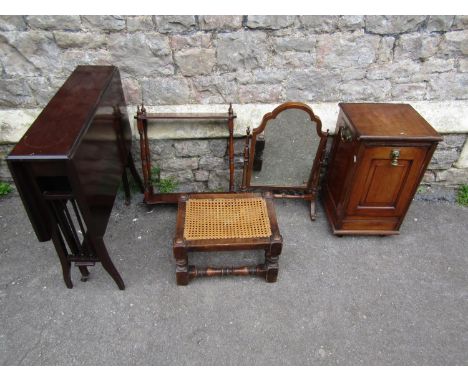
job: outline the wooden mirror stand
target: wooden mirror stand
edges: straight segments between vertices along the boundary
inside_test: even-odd
[[[316,215],[315,199],[317,195],[321,169],[325,152],[328,134],[328,130],[323,133],[321,119],[314,114],[313,110],[308,105],[298,102],[287,102],[278,106],[271,112],[265,114],[259,126],[250,133],[250,129],[247,129],[244,150],[244,165],[241,191],[252,191],[256,190],[267,191],[271,191],[275,198],[292,198],[303,199],[311,202],[310,213],[311,219],[315,221]],[[258,170],[258,166],[255,166],[256,151],[257,142],[261,139],[265,139],[265,151],[269,149],[267,125],[271,128],[271,123],[282,113],[288,110],[295,110],[306,113],[306,117],[305,121],[312,124],[311,132],[318,141],[317,148],[311,147],[311,169],[307,179],[303,181],[299,181],[295,184],[290,182],[286,182],[282,184],[282,180],[286,180],[288,168],[269,170],[281,175],[278,184],[274,184],[269,181],[263,184],[253,181],[254,172]],[[263,159],[263,172],[268,162],[283,163],[283,165],[290,168],[294,163],[294,158],[285,157],[283,161],[276,161],[278,155],[285,154],[285,151],[281,150],[281,145],[290,143],[298,145],[305,142],[306,140],[304,135],[300,135],[290,141],[275,145],[280,152],[270,153],[270,160],[267,155]],[[287,121],[286,126],[275,126],[275,129],[292,127],[292,123]],[[283,136],[273,137],[270,138],[272,143],[277,143],[276,138],[284,138]],[[298,160],[310,160],[305,158],[295,158]],[[297,150],[297,155],[301,155],[301,150]],[[309,150],[306,146],[305,153]],[[313,128],[315,124],[315,132]]]

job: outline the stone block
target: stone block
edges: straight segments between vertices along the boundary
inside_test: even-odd
[[[212,157],[201,157],[199,163],[199,168],[203,170],[215,170],[224,169],[228,168],[228,164],[226,160],[224,158]]]
[[[187,15],[185,16],[155,16],[154,19],[157,29],[161,33],[178,33],[191,31],[196,29],[197,24],[194,16]]]
[[[434,172],[430,170],[427,170],[424,175],[422,181],[422,183],[428,184],[432,183],[436,181],[436,177]]]
[[[247,17],[246,27],[253,29],[268,29],[273,30],[296,26],[296,16],[292,16],[278,15],[272,16],[262,15],[260,16],[254,15]]]
[[[217,58],[218,66],[221,71],[235,71],[243,69],[247,69],[264,68],[268,63],[268,55],[267,36],[264,32],[254,31],[256,32],[242,31],[220,34],[217,43]]]
[[[20,76],[25,77],[34,76],[44,72],[50,75],[60,75],[63,71],[63,66],[61,60],[61,52],[54,40],[52,33],[40,31],[30,31],[26,32],[2,32],[0,35],[0,61],[3,67],[4,73],[8,76]]]
[[[60,48],[69,49],[69,48],[90,49],[105,48],[107,41],[106,35],[101,34],[97,33],[63,32],[54,32],[54,37],[57,44]]]
[[[291,68],[302,68],[313,67],[315,63],[316,59],[315,54],[311,53],[297,52],[281,52],[283,53],[274,54],[272,58],[272,65],[273,67],[285,70]]]
[[[200,29],[205,30],[227,31],[234,30],[242,28],[242,16],[239,15],[235,16],[208,15],[207,15],[199,16]]]
[[[360,15],[342,15],[344,16],[339,16],[336,22],[337,26],[340,31],[353,31],[360,30],[365,27],[364,16]]]
[[[113,34],[109,37],[108,48],[112,56],[114,62],[118,64],[119,68],[123,71],[129,74],[140,77],[153,77],[159,75],[170,75],[174,74],[174,68],[171,51],[168,38],[155,33],[135,33],[133,34]]]
[[[299,20],[301,25],[312,32],[321,34],[322,33],[332,33],[340,31],[354,31],[362,29],[364,26],[364,16],[358,15],[335,16],[327,15],[329,16],[319,15],[309,15],[305,16],[299,16]]]
[[[394,55],[395,60],[406,59],[414,59],[412,60],[426,59],[433,56],[437,53],[439,45],[441,41],[441,35],[436,35],[421,33],[402,34],[397,40]]]
[[[235,169],[238,169],[243,170],[244,160],[243,156],[235,156],[234,159],[234,165]]]
[[[196,181],[199,182],[204,181],[208,181],[209,177],[209,171],[205,170],[198,170],[194,171],[194,176]]]
[[[150,105],[180,105],[192,103],[190,89],[185,78],[177,77],[161,77],[159,78],[154,78],[142,80],[142,89],[145,102]]]
[[[216,55],[214,49],[209,49],[189,48],[191,49],[183,50],[179,51],[174,54],[175,63],[176,63],[181,73],[185,76],[193,76],[206,74],[210,74],[213,70],[216,63]]]
[[[434,153],[430,163],[428,166],[429,169],[448,169],[452,167],[452,166],[457,160],[459,156],[459,151],[456,149],[451,149],[441,150],[439,147]]]
[[[133,78],[121,78],[125,99],[127,104],[134,105],[138,104],[142,102],[142,96],[141,87],[137,79]]]
[[[468,86],[468,73],[459,73],[449,72],[447,73],[439,73],[431,76],[429,81],[427,99],[468,99],[468,94],[467,90]]]
[[[390,99],[391,86],[391,82],[387,80],[353,80],[342,84],[338,87],[341,95],[341,99],[345,101],[361,101],[365,102],[374,101],[384,101]]]
[[[394,51],[395,39],[393,36],[383,36],[380,42],[379,48],[378,48],[376,61],[380,63],[385,63],[389,62],[393,60]]]
[[[209,175],[208,185],[208,189],[212,191],[227,191],[229,188],[229,181],[230,177],[229,175],[229,171],[222,171],[218,170],[216,171],[211,171]]]
[[[175,155],[179,157],[189,157],[200,156],[211,153],[210,152],[209,142],[206,140],[185,140],[174,143]]]
[[[10,143],[14,143],[18,142],[34,121],[43,109],[37,108],[23,108],[23,104],[21,109],[17,108],[10,108],[6,109],[0,108],[0,144]],[[4,88],[2,84],[0,79],[0,89]]]
[[[310,102],[329,101],[339,99],[340,95],[338,86],[341,81],[341,76],[339,72],[323,70],[297,70],[291,72],[284,85],[285,91],[285,99],[294,100],[300,100],[303,102],[312,101]]]
[[[457,161],[454,165],[454,167],[464,169],[462,168],[467,169],[468,167],[468,140],[467,140],[464,145],[462,149],[459,157]],[[468,181],[464,183],[468,183]]]
[[[33,96],[35,100],[35,104],[41,107],[45,107],[55,94],[62,85],[64,81],[55,81],[60,83],[53,84],[48,78],[44,77],[34,77],[28,79],[28,85],[31,90]]]
[[[176,51],[179,50],[191,48],[210,48],[212,44],[211,43],[211,34],[205,33],[194,33],[196,34],[184,35],[172,35],[168,38],[170,38],[170,45],[172,49]]]
[[[193,182],[194,178],[192,170],[182,170],[174,172],[168,171],[164,171],[162,170],[160,175],[161,179],[171,179],[178,183],[176,184],[181,184],[189,182]],[[176,188],[179,190],[179,187]]]
[[[451,15],[430,15],[427,23],[426,30],[430,32],[444,32],[449,31],[451,27],[455,17]]]
[[[359,31],[354,33],[338,33],[319,36],[316,52],[318,68],[336,69],[359,68],[366,67],[375,61],[380,42],[379,36],[363,34]]]
[[[375,64],[370,66],[367,72],[366,78],[373,80],[390,79],[395,81],[396,83],[409,82],[415,75],[419,73],[421,69],[421,65],[414,61],[406,59],[407,60],[395,61],[389,63],[381,64]]]
[[[297,36],[291,35],[293,36],[280,37],[272,38],[272,44],[273,49],[277,52],[286,52],[290,51],[301,52],[314,52],[316,44],[316,36],[309,36],[305,37]]]
[[[206,190],[206,186],[204,183],[200,182],[191,182],[189,183],[185,183],[179,184],[177,188],[177,192],[196,193],[205,192]]]
[[[83,17],[82,15],[83,29],[90,30],[95,30],[107,32],[116,32],[124,30],[126,26],[125,20],[123,16],[111,15],[88,15]]]
[[[50,16],[44,15],[36,16],[26,16],[26,21],[29,26],[33,29],[54,30],[60,30],[77,31],[81,30],[81,21],[80,16],[76,15],[56,15]]]
[[[404,15],[392,16],[383,16],[371,15],[365,17],[365,28],[367,32],[379,34],[398,34],[412,32],[416,31],[422,27],[427,17],[414,15],[408,16]]]
[[[155,29],[155,25],[154,25],[152,16],[147,15],[145,16],[127,16],[126,19],[127,31],[131,33],[133,32],[144,31],[152,31]]]
[[[234,139],[234,154],[237,156],[243,156],[244,151],[245,139],[246,138],[236,138],[238,139]],[[258,126],[251,126],[251,131],[255,128]]]
[[[450,169],[443,171],[437,173],[436,176],[437,182],[442,182],[447,185],[451,185],[453,186],[465,184],[468,182],[468,168],[450,168]]]
[[[0,31],[23,31],[27,29],[27,26],[25,21],[24,16],[6,15],[1,15],[0,18]]]
[[[221,157],[221,158],[225,156],[227,152],[227,145],[228,143],[226,139],[212,139],[208,141],[211,154],[216,157]]]
[[[367,72],[365,68],[350,68],[346,70],[341,72],[341,77],[342,81],[359,80],[363,79],[367,76],[366,75]]]
[[[195,101],[204,104],[219,104],[236,103],[238,100],[238,86],[235,80],[235,75],[231,73],[220,74],[205,76],[193,77],[192,82],[195,92]]]
[[[25,80],[11,79],[0,79],[0,107],[8,108],[9,107],[15,107],[19,108],[28,107],[32,107],[36,105],[35,99],[30,89]],[[7,128],[2,124],[2,129]]]
[[[66,77],[75,69],[77,65],[109,65],[113,64],[112,56],[108,51],[104,49],[94,50],[72,49],[68,49],[63,52],[61,59],[62,63],[62,70],[63,72],[62,77]],[[121,73],[125,74],[122,70]]]
[[[456,15],[454,18],[454,20],[451,28],[452,30],[467,29],[468,27],[468,15]]]
[[[287,78],[289,74],[289,70],[285,69],[279,69],[270,68],[266,69],[262,69],[256,70],[250,72],[244,71],[236,73],[236,78],[238,83],[243,85],[254,84],[279,84]]]
[[[273,85],[275,84],[261,85],[254,84],[250,85],[239,85],[239,99],[240,103],[276,103],[282,101],[282,96],[283,86],[280,84]]]
[[[198,158],[164,158],[159,161],[160,169],[166,171],[172,171],[189,170],[198,169]]]
[[[436,73],[440,73],[452,71],[455,67],[455,59],[446,59],[433,57],[426,60],[420,65],[420,71],[421,77],[417,80],[424,81],[428,79],[428,74]]]
[[[464,144],[465,144],[466,136],[465,134],[444,134],[443,137],[443,141],[439,142],[438,146],[437,147],[437,151],[439,150],[443,150],[447,149],[454,148],[461,150]]]
[[[464,29],[466,30],[449,32],[445,33],[440,45],[440,54],[451,57],[460,56],[464,56],[468,55],[468,29]]]
[[[158,160],[163,158],[166,159],[173,159],[175,156],[175,149],[173,145],[173,141],[169,140],[156,140],[154,139],[149,141],[150,149],[150,154],[152,159],[156,159]],[[149,125],[149,129],[152,127]]]
[[[459,71],[462,72],[468,72],[468,58],[464,58],[459,60]]]
[[[310,30],[311,32],[320,34],[323,33],[332,33],[338,31],[338,22],[339,16],[333,16],[311,15],[305,16],[299,16],[299,21],[302,26],[306,29]]]
[[[393,84],[391,91],[391,95],[393,100],[420,100],[424,99],[427,89],[427,85],[424,81],[419,83],[411,83]]]

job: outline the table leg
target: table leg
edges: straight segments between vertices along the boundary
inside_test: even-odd
[[[82,282],[86,282],[89,278],[90,273],[89,272],[87,268],[87,266],[78,266],[79,270],[82,276],[81,279]]]
[[[72,284],[70,271],[71,265],[67,258],[67,252],[65,244],[58,228],[55,225],[52,229],[52,240],[59,258],[61,264],[63,275],[64,281],[66,285],[69,289],[73,288],[73,284]]]
[[[90,241],[94,249],[94,253],[96,253],[103,267],[109,274],[116,283],[120,290],[125,290],[125,285],[119,273],[115,267],[108,253],[103,240],[102,237],[90,237]]]

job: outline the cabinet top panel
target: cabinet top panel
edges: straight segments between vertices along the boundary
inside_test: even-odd
[[[73,146],[82,136],[93,117],[102,97],[108,86],[117,68],[113,66],[78,66],[46,106],[12,151],[9,157],[10,161],[16,156],[32,158],[36,156],[68,156]]]
[[[419,139],[435,141],[439,141],[443,139],[434,129],[411,105],[407,104],[371,103],[339,103],[341,109],[357,134],[358,139],[374,139],[378,137],[380,139]]]

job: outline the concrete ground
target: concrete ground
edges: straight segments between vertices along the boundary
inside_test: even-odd
[[[399,234],[394,237],[336,237],[332,235],[322,208],[316,222],[309,221],[307,205],[301,201],[275,201],[284,244],[278,282],[271,285],[255,277],[197,279],[186,287],[176,286],[171,245],[175,224],[176,206],[160,206],[150,209],[134,200],[130,207],[125,207],[121,199],[116,202],[105,238],[109,251],[127,286],[126,291],[120,291],[99,264],[91,268],[91,279],[86,283],[79,282],[79,270],[73,269],[74,289],[68,290],[64,285],[59,264],[51,242],[38,243],[20,200],[16,195],[0,199],[0,365],[272,365],[468,365],[468,209],[448,203],[414,201]],[[260,253],[243,252],[218,255],[194,254],[190,258],[194,263],[255,262],[262,257]]]

